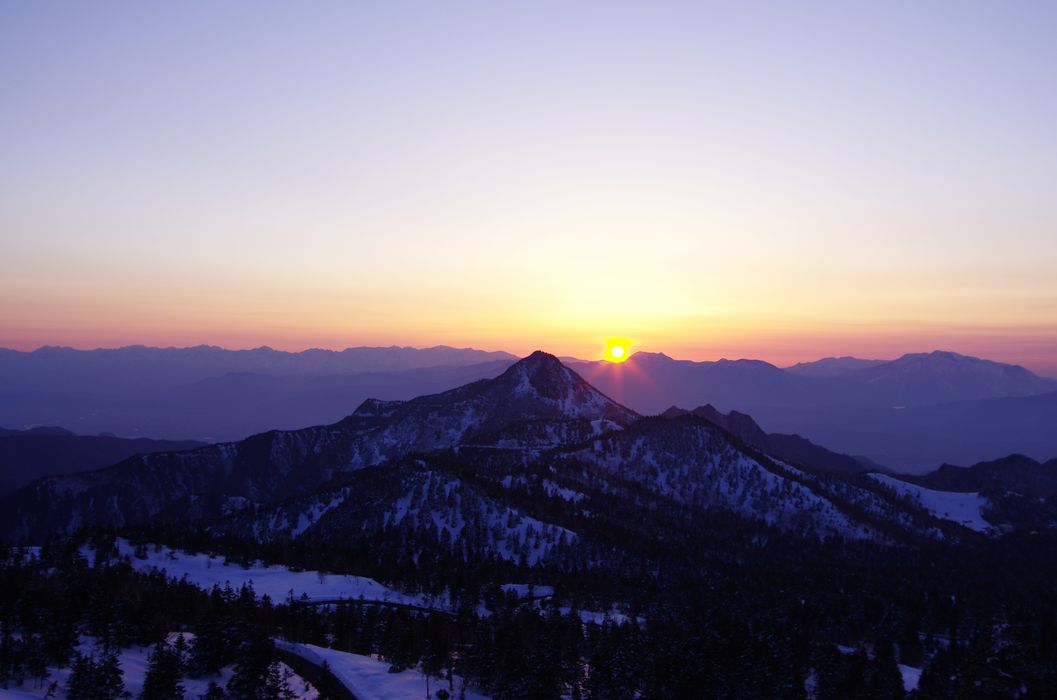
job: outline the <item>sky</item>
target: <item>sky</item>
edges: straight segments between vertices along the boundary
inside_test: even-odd
[[[0,347],[222,344],[284,348],[450,344],[525,353],[537,348],[582,357],[598,356],[608,336],[632,337],[636,348],[691,359],[755,357],[782,364],[832,355],[895,357],[905,352],[946,349],[1017,363],[1057,376],[1057,4],[1051,2],[605,3],[52,2],[0,1]]]

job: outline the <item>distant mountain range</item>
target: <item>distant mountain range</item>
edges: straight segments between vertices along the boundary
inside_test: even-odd
[[[722,410],[749,413],[769,431],[800,434],[839,452],[861,455],[895,470],[923,471],[945,461],[971,463],[1019,452],[1044,460],[1057,453],[1057,382],[1019,367],[946,352],[909,354],[888,362],[850,358],[832,358],[785,369],[756,360],[701,362],[675,360],[659,353],[636,353],[624,364],[588,362],[570,364],[597,387],[643,413],[659,412],[672,405],[698,405],[704,400]]]
[[[207,441],[239,438],[273,428],[295,428],[332,421],[346,414],[349,407],[369,397],[400,399],[450,388],[475,379],[497,375],[517,358],[507,353],[450,348],[350,348],[343,351],[315,350],[291,353],[264,348],[234,351],[208,346],[163,349],[135,346],[117,349],[83,351],[66,348],[42,348],[31,353],[0,349],[0,425],[27,427],[40,424],[61,425],[78,433],[93,434],[104,431],[131,437],[186,437]]]
[[[786,368],[787,372],[803,376],[818,378],[831,378],[845,375],[855,371],[885,364],[890,361],[884,360],[869,360],[847,356],[843,357],[828,357],[817,361],[800,363]]]
[[[710,362],[675,360],[661,353],[635,353],[626,363],[617,364],[601,361],[574,363],[570,365],[596,385],[631,406],[648,413],[658,412],[671,405],[697,405],[703,397],[720,409],[753,412],[759,407],[778,406],[800,407],[825,406],[907,406],[986,398],[1027,396],[1057,390],[1057,380],[1040,377],[1022,367],[941,351],[909,354],[888,362],[842,358],[801,364],[785,370],[759,360],[722,360]]]
[[[567,364],[603,392],[642,414],[657,414],[672,406],[712,405],[721,412],[737,411],[753,416],[767,432],[798,435],[830,449],[898,470],[924,471],[944,462],[972,463],[1019,452],[1041,461],[1057,453],[1057,382],[1016,366],[946,352],[914,353],[889,361],[839,357],[782,368],[757,360],[686,361],[641,351],[622,364],[566,358]],[[66,348],[45,348],[29,353],[0,350],[0,426],[60,425],[77,433],[197,439],[205,441],[233,440],[274,428],[291,429],[334,422],[365,399],[403,400],[498,376],[516,360],[511,354],[452,348],[351,348],[341,352],[318,350],[290,353],[261,348],[236,352],[210,347],[157,349],[136,346],[114,350],[79,351]]]
[[[630,514],[634,522],[674,508],[715,509],[794,534],[874,540],[969,537],[972,530],[991,532],[1057,524],[1052,499],[1045,495],[1029,521],[988,505],[986,494],[965,497],[973,511],[969,522],[936,509],[909,482],[863,474],[869,465],[794,436],[766,435],[748,415],[724,414],[709,406],[646,418],[611,399],[554,357],[538,351],[495,377],[408,401],[367,400],[353,413],[333,424],[293,431],[271,431],[237,442],[132,457],[103,470],[43,478],[0,501],[0,532],[10,538],[37,541],[51,531],[68,532],[87,524],[122,526],[166,522],[207,522],[214,528],[265,541],[304,539],[320,544],[339,539],[381,537],[409,517],[405,538],[435,537],[434,532],[474,531],[471,542],[494,556],[531,562],[592,545],[575,533],[595,531],[604,512]]]
[[[339,351],[312,349],[299,352],[285,352],[266,347],[244,350],[230,350],[213,346],[199,346],[184,348],[159,348],[142,346],[89,350],[48,346],[28,353],[0,348],[0,393],[34,392],[64,392],[72,394],[178,386],[228,374],[297,375],[330,375],[397,372],[434,367],[457,367],[501,360],[514,361],[517,357],[508,353],[441,346],[420,349],[409,347],[355,347]]]

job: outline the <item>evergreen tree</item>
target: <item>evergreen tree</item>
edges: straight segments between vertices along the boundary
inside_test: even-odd
[[[110,649],[103,653],[99,663],[98,689],[100,693],[100,698],[104,700],[113,700],[125,694],[123,674],[118,661],[116,650]]]
[[[71,672],[67,682],[67,699],[72,700],[95,700],[94,687],[96,676],[96,668],[94,660],[89,656],[76,651],[71,664]]]
[[[234,673],[227,686],[227,692],[230,697],[239,700],[275,700],[277,689],[276,685],[268,686],[275,656],[275,648],[270,638],[258,632],[239,647]]]
[[[230,661],[231,651],[234,647],[234,641],[231,637],[229,624],[225,610],[226,604],[225,595],[215,585],[210,593],[209,606],[195,629],[196,635],[192,646],[190,664],[192,672],[197,675],[206,675],[215,674]]]
[[[98,659],[79,653],[75,655],[68,684],[67,696],[68,700],[115,700],[125,693],[123,677],[116,653],[112,650],[104,650]]]
[[[181,700],[184,696],[184,689],[180,681],[182,676],[182,665],[178,652],[162,641],[157,643],[153,648],[148,659],[148,665],[141,695],[141,700]]]

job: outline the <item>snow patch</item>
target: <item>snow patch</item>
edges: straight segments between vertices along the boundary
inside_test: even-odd
[[[899,664],[898,667],[901,674],[905,692],[909,693],[917,689],[920,681],[922,669],[902,664]]]
[[[310,644],[302,644],[275,640],[278,648],[296,655],[318,666],[326,662],[331,673],[359,700],[400,700],[426,697],[427,680],[425,675],[415,670],[406,670],[395,673],[389,673],[390,664],[371,657],[349,653]],[[429,682],[430,691],[435,695],[436,690],[447,687],[447,680],[430,677]],[[465,696],[466,700],[489,700],[488,696],[467,690]],[[461,697],[459,690],[461,681],[455,678],[455,692],[452,697]]]
[[[305,595],[311,601],[324,602],[363,598],[370,600],[431,607],[431,602],[420,596],[410,596],[397,592],[370,578],[313,571],[293,571],[283,566],[265,566],[257,562],[248,568],[224,562],[223,558],[203,553],[193,554],[164,547],[157,551],[153,545],[146,545],[146,559],[135,557],[135,546],[125,539],[117,539],[117,547],[120,555],[127,556],[134,570],[145,572],[159,570],[176,579],[184,579],[207,590],[216,585],[222,587],[229,584],[235,589],[251,583],[257,596],[267,595],[275,602],[283,602],[291,593],[296,600]]]
[[[544,596],[551,596],[555,593],[553,586],[529,584],[523,584],[510,583],[499,586],[504,593],[511,593],[515,595],[519,598],[532,598]]]
[[[951,521],[978,532],[987,532],[994,527],[983,518],[983,511],[989,507],[989,501],[978,493],[969,493],[938,491],[905,482],[883,474],[871,473],[869,476],[899,493],[918,503],[935,517]]]

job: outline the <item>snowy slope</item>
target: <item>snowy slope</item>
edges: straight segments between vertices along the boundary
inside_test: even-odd
[[[908,497],[918,503],[935,517],[951,521],[978,532],[985,532],[992,529],[992,525],[985,520],[983,513],[989,506],[988,499],[977,493],[964,493],[933,490],[905,482],[883,474],[871,473],[871,477],[891,488],[901,495]]]
[[[151,648],[135,646],[122,649],[118,655],[118,661],[122,672],[125,689],[131,697],[138,698],[143,688]],[[40,689],[35,686],[35,681],[28,680],[20,687],[0,688],[0,698],[16,700],[46,698],[52,681],[57,681],[56,693],[51,696],[54,700],[63,700],[67,699],[66,686],[71,672],[69,667],[58,668],[50,667],[48,678]],[[181,680],[185,698],[197,698],[207,692],[210,681],[216,681],[221,687],[225,686],[233,674],[231,667],[226,667],[218,675],[199,678],[185,678]],[[282,663],[280,668],[290,673],[288,688],[298,700],[315,700],[320,696],[313,686]],[[80,651],[87,654],[93,652],[92,638],[84,638],[80,646]],[[185,635],[189,640],[191,635]]]
[[[319,666],[326,662],[332,674],[360,700],[402,700],[426,697],[426,676],[414,670],[406,670],[396,673],[389,673],[390,664],[373,658],[309,644],[301,644],[276,640],[276,646]],[[434,694],[438,688],[447,687],[447,681],[431,677],[430,688]],[[465,695],[467,700],[489,700],[487,696],[468,690]],[[454,697],[459,697],[459,682],[456,678]]]
[[[0,501],[0,536],[41,541],[49,531],[70,532],[87,523],[103,523],[117,526],[147,522],[160,515],[173,518],[207,518],[225,514],[232,504],[274,503],[291,496],[308,495],[335,478],[366,467],[481,440],[491,443],[500,438],[504,449],[540,449],[581,440],[604,426],[630,424],[639,416],[603,395],[550,354],[537,352],[515,364],[498,377],[474,382],[450,391],[401,402],[368,401],[337,424],[292,431],[272,431],[235,443],[217,444],[185,452],[162,453],[131,458],[109,468],[81,474],[43,478]]]
[[[902,679],[905,692],[909,693],[916,690],[919,686],[922,669],[903,664],[899,664],[898,666]]]
[[[733,444],[721,430],[699,418],[690,417],[677,419],[650,418],[641,420],[624,431],[607,433],[573,454],[582,463],[590,464],[603,473],[640,484],[654,492],[684,504],[707,508],[721,508],[789,530],[814,533],[821,536],[836,535],[858,539],[871,537],[873,533],[864,525],[853,520],[822,493],[812,488],[807,474],[752,455]]]
[[[402,531],[410,541],[428,541],[466,556],[494,556],[532,566],[545,562],[564,547],[577,541],[578,535],[569,529],[544,521],[487,494],[479,488],[443,471],[428,468],[427,461],[417,459],[415,468],[405,465],[363,470],[352,476],[348,485],[336,490],[317,493],[218,524],[218,529],[262,539],[277,540],[307,538],[319,546],[338,545]]]
[[[282,566],[265,566],[258,563],[249,568],[225,563],[222,558],[202,553],[194,554],[162,547],[157,552],[153,546],[147,546],[146,560],[135,557],[135,548],[128,540],[118,539],[117,544],[120,555],[128,557],[134,569],[145,573],[155,569],[165,571],[170,577],[187,580],[205,589],[229,584],[235,589],[250,583],[259,596],[268,595],[274,602],[282,602],[292,592],[294,597],[300,599],[303,593],[312,601],[327,601],[359,598],[430,607],[432,602],[421,596],[410,596],[397,592],[370,578],[346,575],[324,574],[314,571],[292,571]]]

